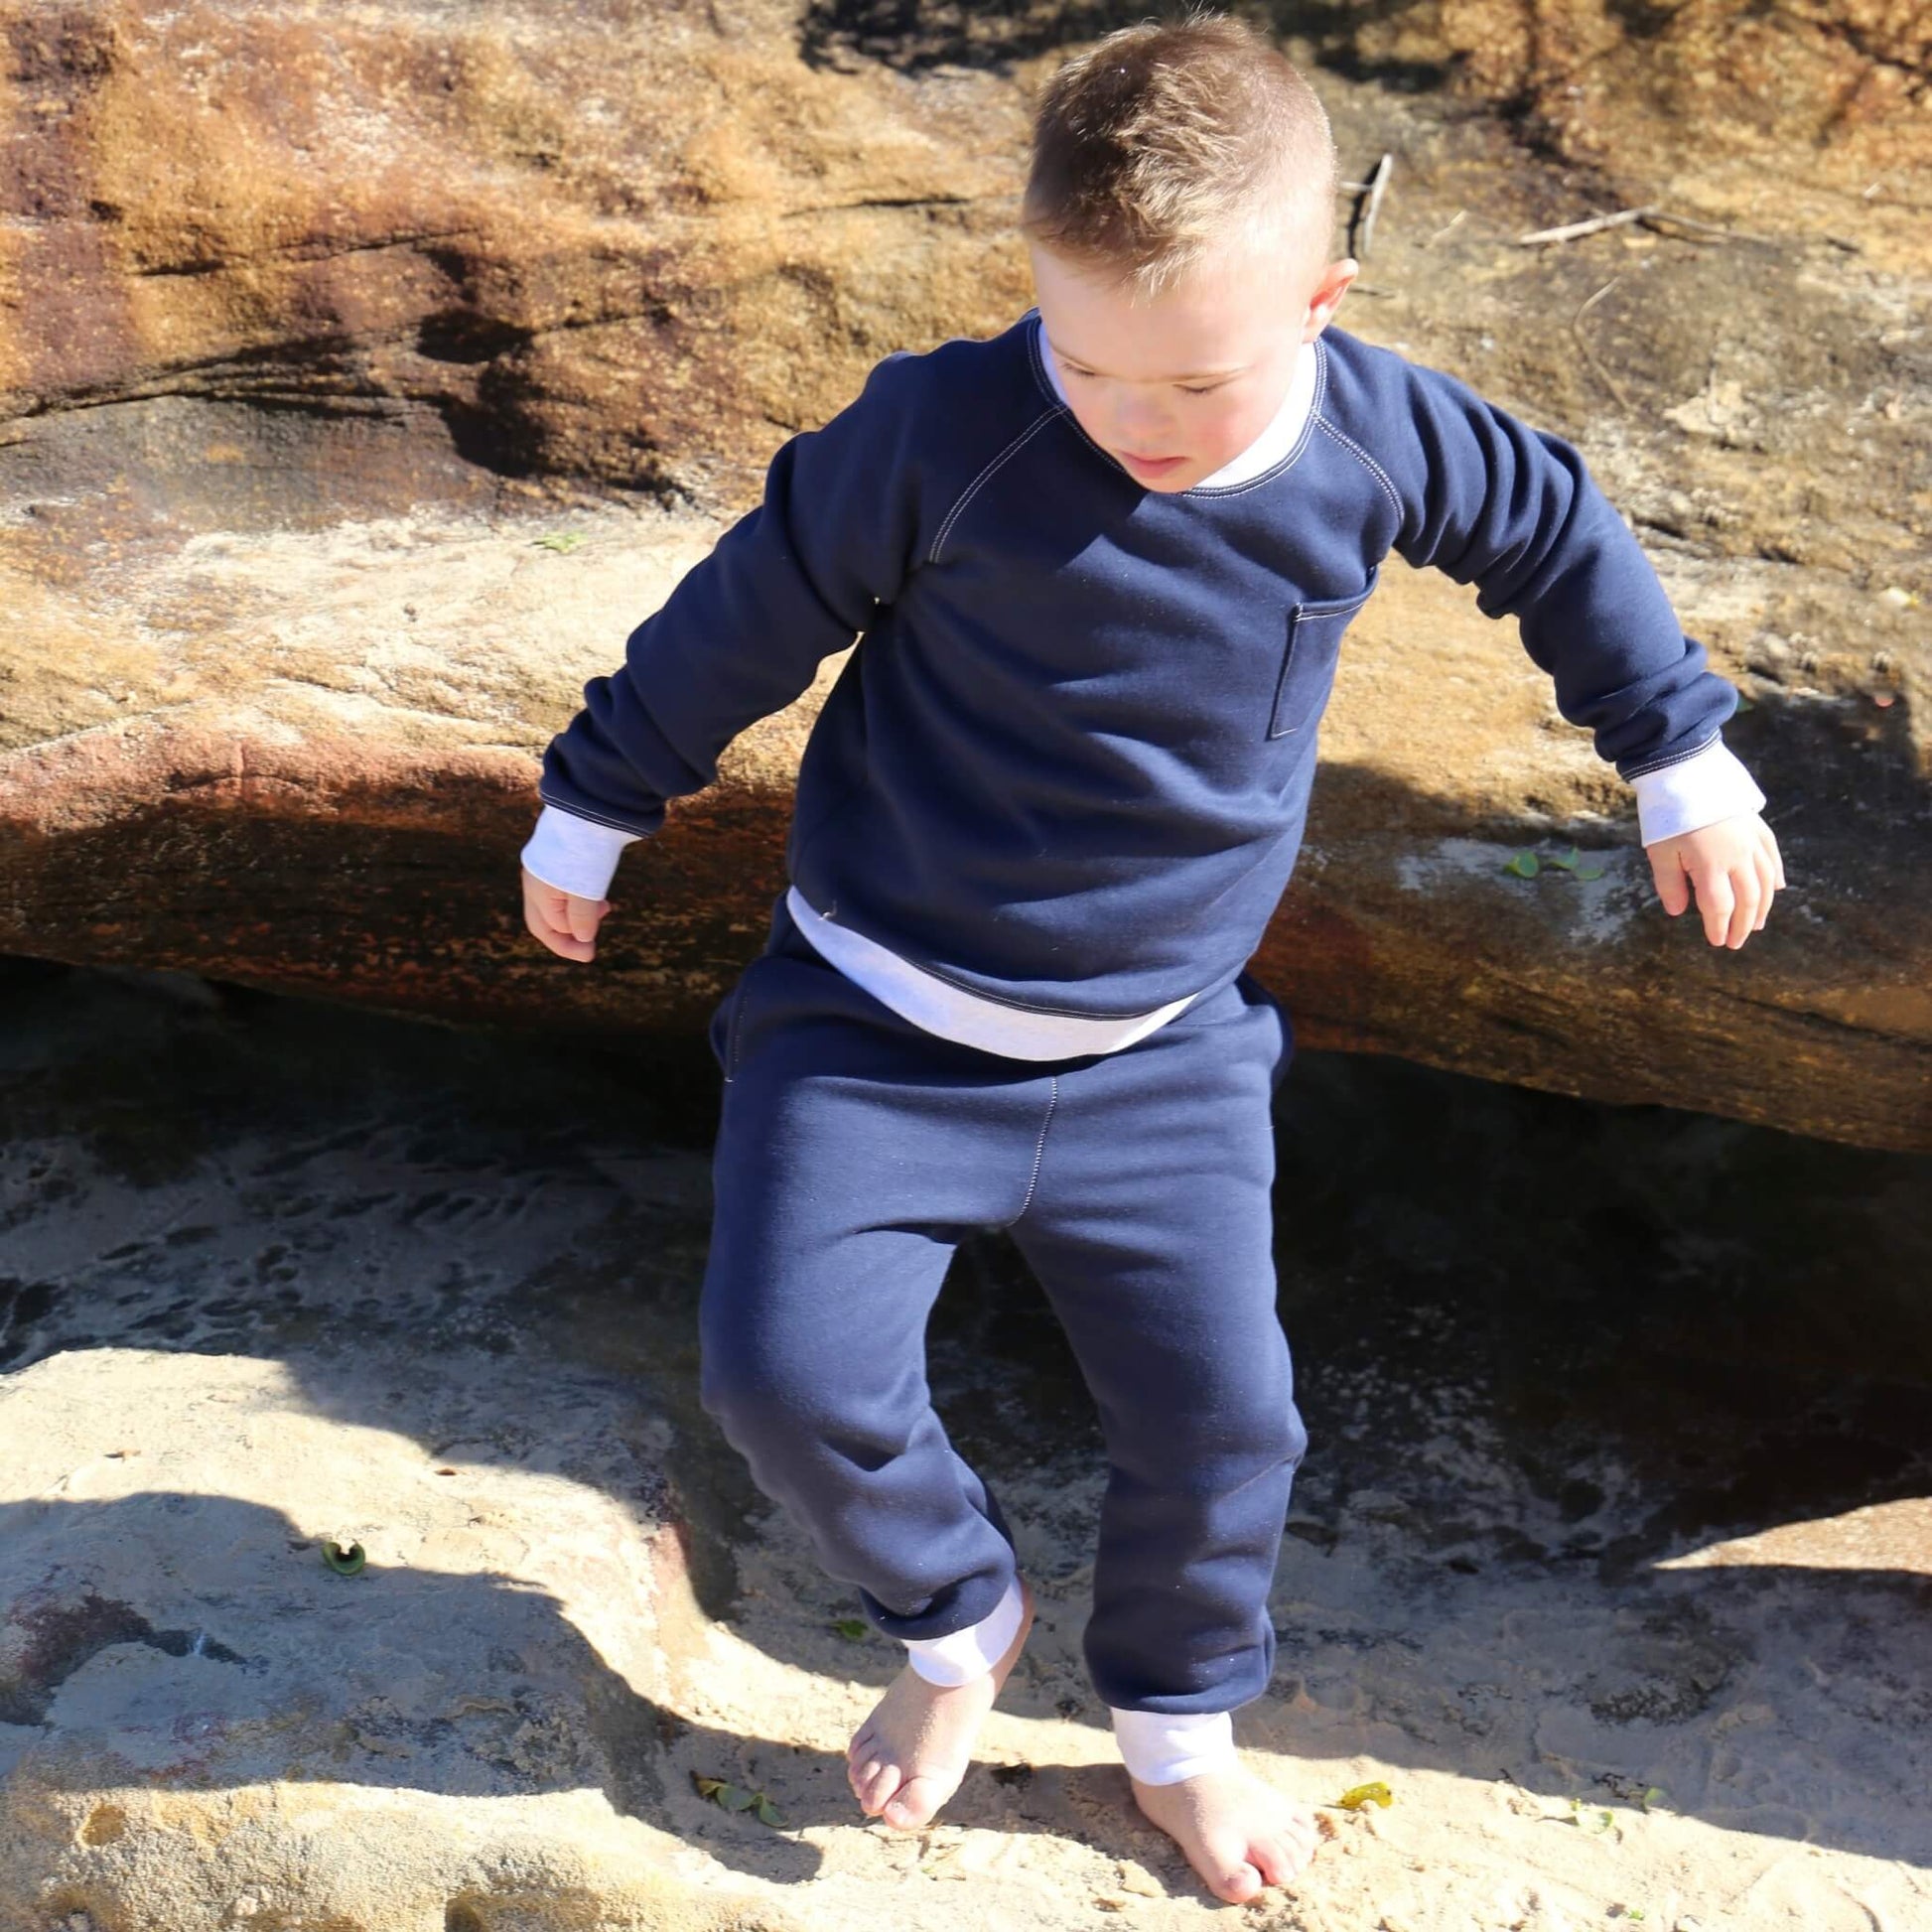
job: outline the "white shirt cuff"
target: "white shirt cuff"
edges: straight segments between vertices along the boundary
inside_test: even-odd
[[[558,890],[596,901],[603,900],[624,847],[636,841],[636,836],[546,804],[520,856],[522,866],[536,878]]]
[[[1743,765],[1719,738],[1691,756],[1657,769],[1637,774],[1630,781],[1636,793],[1641,843],[1645,846],[1702,828],[1728,817],[1759,812],[1767,801]]]

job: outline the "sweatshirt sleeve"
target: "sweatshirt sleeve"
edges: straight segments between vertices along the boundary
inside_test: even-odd
[[[696,791],[715,779],[719,755],[740,732],[800,696],[824,657],[853,643],[879,605],[893,602],[913,565],[918,503],[918,355],[897,350],[873,367],[859,396],[819,429],[795,434],[769,464],[760,503],[724,532],[708,556],[686,573],[660,608],[628,633],[622,667],[586,683],[583,708],[546,749],[538,791],[543,803],[636,838],[660,829],[666,799]]]
[[[1368,458],[1400,519],[1392,546],[1408,561],[1478,586],[1477,607],[1490,617],[1515,616],[1526,652],[1554,681],[1557,707],[1569,722],[1592,732],[1596,753],[1629,781],[1693,758],[1715,744],[1737,702],[1735,687],[1709,669],[1703,644],[1685,634],[1650,561],[1568,441],[1527,426],[1451,376],[1382,350],[1371,404],[1377,420]]]

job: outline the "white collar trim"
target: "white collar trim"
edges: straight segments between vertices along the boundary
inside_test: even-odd
[[[1304,432],[1314,395],[1317,364],[1314,342],[1302,343],[1289,390],[1274,418],[1247,449],[1189,488],[1218,487],[1243,483],[1273,468],[1291,453]],[[1063,405],[1068,400],[1052,350],[1044,334],[1043,319],[1035,315],[1035,329],[1040,358],[1056,396]]]

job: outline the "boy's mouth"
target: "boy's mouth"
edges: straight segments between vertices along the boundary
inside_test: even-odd
[[[1163,473],[1181,463],[1183,459],[1178,456],[1149,459],[1128,453],[1118,453],[1122,461],[1135,470],[1144,474],[1154,475]]]

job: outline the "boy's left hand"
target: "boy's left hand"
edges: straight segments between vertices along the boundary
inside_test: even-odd
[[[1710,944],[1740,948],[1750,932],[1763,928],[1776,891],[1786,884],[1776,839],[1760,815],[1751,813],[1725,818],[1706,827],[1659,841],[1645,848],[1665,910],[1674,917],[1688,909],[1694,893]]]

